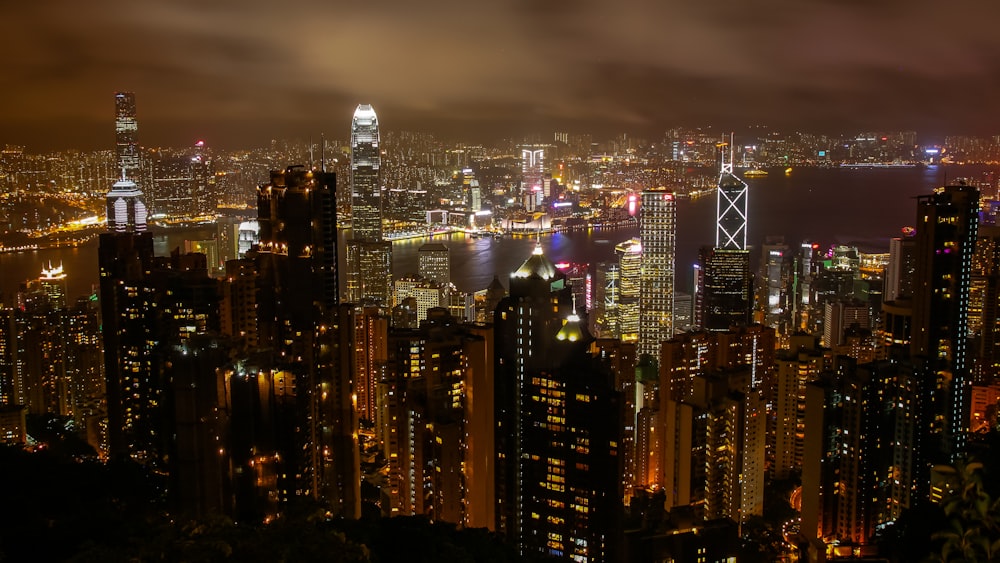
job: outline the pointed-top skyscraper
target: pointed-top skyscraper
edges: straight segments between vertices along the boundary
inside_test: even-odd
[[[714,248],[702,247],[696,289],[694,324],[707,330],[724,331],[734,326],[745,326],[751,322],[752,296],[749,253],[746,249],[748,185],[733,174],[732,137],[729,143],[722,144],[720,172],[717,193],[716,244]],[[725,159],[729,147],[729,162]]]
[[[361,104],[356,109],[352,120],[351,143],[352,240],[347,244],[346,283],[345,302],[372,303],[382,307],[391,307],[391,280],[392,248],[391,243],[383,240],[382,221],[379,133],[378,118],[371,105]]]
[[[721,168],[718,182],[717,199],[716,243],[714,248],[745,250],[747,245],[747,217],[748,185],[733,174],[733,153],[731,136],[729,144],[729,161],[726,162],[725,144],[721,152]]]
[[[361,104],[355,110],[352,122],[351,135],[351,159],[352,227],[354,240],[378,242],[382,240],[382,216],[381,201],[379,132],[377,115],[371,105]]]
[[[147,212],[142,193],[134,182],[127,178],[128,171],[123,168],[121,179],[114,184],[106,196],[107,204],[107,225],[109,231],[118,233],[131,232],[144,232],[148,229],[146,223],[147,217]]]

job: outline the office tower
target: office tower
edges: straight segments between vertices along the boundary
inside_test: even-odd
[[[791,328],[808,332],[814,330],[815,320],[813,297],[813,285],[816,275],[822,264],[819,252],[819,244],[807,240],[800,243],[799,252],[794,256],[793,273],[793,293],[791,306],[792,312]]]
[[[66,416],[71,415],[70,387],[66,377],[65,364],[66,359],[64,325],[65,303],[63,290],[53,287],[59,283],[41,284],[53,274],[43,268],[41,280],[29,282],[18,294],[19,309],[16,315],[16,325],[19,366],[24,398],[30,415],[56,414]],[[54,292],[56,299],[50,298]]]
[[[927,358],[944,391],[934,396],[932,431],[939,439],[941,460],[955,461],[964,453],[968,421],[967,387],[969,383],[970,362],[968,341],[969,329],[968,308],[974,249],[978,231],[979,191],[972,186],[958,185],[939,188],[931,195],[917,197],[916,261],[911,350],[912,356]]]
[[[673,309],[676,223],[676,201],[673,191],[660,188],[641,192],[640,240],[642,247],[642,270],[640,278],[638,352],[640,356],[647,354],[654,358],[658,357],[661,342],[672,337],[674,328]]]
[[[751,323],[752,303],[752,289],[749,259],[749,251],[740,249],[711,248],[703,247],[701,253],[697,292],[698,298],[698,313],[695,320],[695,325],[711,331],[723,331],[735,326],[747,326]]]
[[[571,295],[563,276],[544,255],[539,245],[529,259],[510,276],[511,294],[500,303],[495,314],[496,361],[495,376],[497,529],[517,544],[522,554],[544,554],[561,559],[581,561],[604,561],[614,558],[615,514],[620,504],[619,449],[621,429],[621,399],[614,386],[614,376],[600,357],[595,357],[590,350],[591,338],[573,309]]]
[[[900,297],[912,297],[914,285],[916,240],[912,237],[901,238],[897,237],[890,240],[890,254],[889,263],[885,269],[884,296],[884,301],[893,301]]]
[[[120,233],[133,232],[144,232],[147,228],[147,212],[145,204],[142,198],[143,194],[138,188],[135,182],[124,176],[115,183],[106,196],[107,204],[107,223],[109,231]]]
[[[244,258],[249,250],[255,245],[259,243],[259,223],[255,220],[241,222],[238,228],[237,258]]]
[[[189,188],[191,196],[191,208],[189,212],[191,216],[213,215],[216,211],[217,199],[214,194],[215,180],[211,153],[204,141],[200,140],[194,144],[193,154],[189,157],[191,182]]]
[[[287,451],[283,473],[289,479],[284,488],[323,503],[335,515],[356,519],[360,513],[360,475],[356,412],[352,402],[353,386],[349,353],[355,333],[349,329],[353,307],[339,307],[337,276],[336,180],[332,173],[310,171],[299,165],[272,172],[269,184],[258,187],[258,217],[260,240],[257,258],[261,282],[258,303],[258,333],[261,346],[274,349],[278,367],[292,378],[301,431],[298,451]]]
[[[429,280],[437,282],[442,285],[446,286],[451,283],[450,266],[450,252],[447,246],[442,243],[426,243],[419,248],[418,253],[418,274],[422,277]]]
[[[67,275],[62,265],[53,267],[50,261],[48,268],[43,268],[40,276],[38,282],[42,290],[46,295],[52,307],[58,309],[62,309],[66,307],[66,285]]]
[[[377,116],[371,105],[361,104],[355,109],[351,130],[351,172],[352,206],[352,228],[354,240],[377,242],[382,240],[381,174],[381,158],[379,140],[379,128]]]
[[[761,266],[761,278],[758,287],[757,307],[762,313],[761,323],[776,329],[782,335],[787,335],[790,311],[788,306],[790,275],[791,268],[789,250],[782,237],[767,237],[762,247]]]
[[[733,174],[732,147],[730,142],[730,160],[726,163],[725,150],[721,150],[721,168],[717,188],[716,238],[715,249],[745,250],[747,245],[748,224],[747,226],[748,185]]]
[[[717,188],[716,241],[714,248],[702,248],[697,272],[694,325],[709,330],[722,331],[734,326],[745,326],[750,324],[752,311],[752,281],[749,256],[746,246],[748,227],[747,219],[748,185],[733,174],[732,149],[730,140],[729,159],[727,163],[725,148],[721,153],[721,167]]]
[[[523,193],[541,192],[544,173],[545,149],[537,145],[524,145],[521,149],[521,165],[522,177],[521,188]]]
[[[595,269],[594,282],[593,308],[590,313],[591,331],[600,338],[621,338],[620,326],[618,320],[618,309],[620,301],[620,270],[617,263],[602,262],[597,264]]]
[[[137,136],[137,127],[135,94],[130,92],[117,92],[115,96],[115,102],[116,118],[115,122],[116,138],[116,152],[118,169],[122,171],[123,179],[127,178],[135,182],[139,179],[141,161]]]
[[[353,239],[347,245],[346,268],[347,272],[345,301],[355,303],[370,302],[386,308],[391,306],[392,289],[391,285],[392,247],[390,242],[383,241],[381,183],[381,157],[379,145],[379,132],[377,116],[371,106],[362,104],[356,108],[352,122],[351,139],[351,179]]]
[[[618,259],[619,279],[619,303],[617,309],[617,322],[620,339],[627,341],[637,341],[639,337],[639,316],[640,297],[642,289],[642,268],[643,260],[642,245],[639,239],[631,239],[615,245],[615,253]]]

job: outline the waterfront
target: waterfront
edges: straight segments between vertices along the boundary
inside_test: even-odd
[[[835,243],[856,244],[863,250],[886,250],[891,237],[898,236],[902,227],[915,224],[915,196],[929,193],[933,188],[958,177],[978,179],[987,168],[979,166],[952,167],[851,169],[797,168],[789,175],[772,172],[768,177],[750,179],[749,242],[755,248],[769,235],[783,235],[791,245],[807,238],[826,245]],[[447,244],[451,250],[453,282],[464,292],[485,288],[496,274],[506,286],[508,274],[528,257],[535,243],[534,237],[472,238],[459,233],[433,239]],[[21,282],[37,276],[44,265],[63,263],[68,273],[68,293],[71,298],[88,293],[98,279],[96,239],[78,247],[48,249],[0,255],[0,292],[11,296]],[[682,291],[691,290],[691,267],[697,259],[698,247],[714,244],[715,197],[678,200],[677,235],[677,288]],[[636,227],[552,234],[540,237],[547,254],[553,260],[593,263],[613,259],[615,244],[638,234]],[[394,275],[417,271],[417,251],[428,239],[414,239],[394,242]],[[165,254],[173,247],[182,246],[185,238],[196,240],[212,236],[214,229],[176,230],[156,234],[156,254]]]

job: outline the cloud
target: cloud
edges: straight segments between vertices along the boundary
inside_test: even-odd
[[[591,121],[655,127],[711,118],[816,123],[819,114],[840,119],[883,121],[924,122],[926,116],[905,113],[932,108],[944,123],[953,118],[957,127],[976,126],[989,108],[959,107],[982,98],[953,87],[996,88],[1000,39],[990,28],[1000,6],[963,0],[945,6],[928,0],[865,2],[772,0],[750,3],[633,0],[613,3],[585,0],[487,2],[378,0],[341,4],[312,0],[278,3],[265,0],[198,2],[111,1],[84,3],[56,0],[43,3],[8,2],[0,8],[0,18],[11,24],[0,45],[0,61],[13,88],[0,88],[0,118],[18,122],[53,119],[96,121],[110,117],[110,92],[124,88],[138,93],[141,118],[150,122],[259,120],[266,122],[346,119],[354,103],[370,102],[405,121],[547,120],[585,125]]]

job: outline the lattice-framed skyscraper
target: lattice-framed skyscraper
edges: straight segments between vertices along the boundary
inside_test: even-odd
[[[734,326],[745,326],[751,321],[752,295],[752,278],[750,274],[749,252],[746,248],[748,227],[747,215],[748,185],[733,174],[732,140],[721,149],[721,166],[717,189],[716,243],[714,248],[702,248],[697,281],[694,324],[707,330],[724,331]],[[729,146],[729,159],[727,163],[725,147]]]

